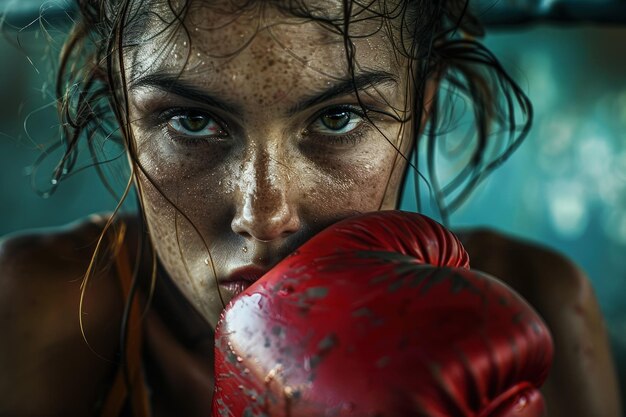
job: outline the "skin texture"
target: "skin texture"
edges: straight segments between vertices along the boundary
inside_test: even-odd
[[[319,117],[330,107],[359,104],[353,92],[289,112],[297,104],[333,86],[348,75],[342,39],[314,23],[306,23],[270,8],[250,10],[233,20],[225,2],[224,7],[193,9],[187,22],[189,37],[179,32],[173,40],[147,32],[146,41],[126,54],[131,119],[137,158],[142,168],[136,175],[150,237],[166,273],[159,276],[152,306],[145,321],[147,380],[154,394],[155,415],[207,415],[212,389],[212,329],[224,304],[233,293],[215,282],[231,275],[235,269],[250,265],[264,272],[324,226],[355,213],[394,208],[406,166],[396,149],[407,152],[412,134],[393,117],[407,118],[404,92],[411,88],[404,77],[408,63],[396,60],[384,31],[356,41],[357,72],[386,71],[390,79],[360,88],[360,98],[369,109],[379,131],[366,123],[355,129],[355,140],[337,141],[320,132]],[[77,323],[80,281],[103,228],[104,218],[93,218],[82,224],[54,232],[27,234],[0,241],[0,325],[5,343],[0,343],[0,368],[5,378],[0,378],[0,415],[90,416],[115,372],[120,320],[124,302],[115,268],[98,267],[87,291],[84,320],[87,338],[99,357],[85,345]],[[462,235],[474,267],[497,276],[526,297],[548,323],[555,337],[555,365],[544,391],[551,416],[620,415],[615,376],[602,319],[588,281],[580,271],[559,255],[493,232],[467,231]],[[175,114],[165,118],[164,111],[185,108],[217,118],[220,126],[212,125],[217,136],[195,141],[176,133]],[[162,83],[165,78],[232,104],[241,111],[232,113],[206,99],[194,99],[167,92]],[[139,231],[136,219],[128,218],[128,256],[133,259]],[[337,11],[337,1],[320,3],[330,14]],[[353,28],[358,32],[372,32],[371,22]],[[428,92],[434,93],[436,83],[430,82]],[[143,267],[141,274],[149,274],[149,267]]]
[[[181,30],[171,46],[163,47],[163,39],[157,36],[137,49],[129,64],[131,115],[138,159],[143,170],[137,175],[152,241],[161,261],[182,292],[213,326],[233,292],[215,283],[230,276],[239,268],[254,268],[261,274],[322,228],[351,214],[395,207],[405,163],[397,151],[407,154],[411,143],[406,124],[395,120],[405,107],[406,73],[408,62],[396,62],[386,30],[355,41],[357,69],[354,77],[370,76],[374,80],[359,89],[359,98],[369,110],[373,124],[352,113],[349,133],[337,134],[320,123],[325,111],[337,113],[340,106],[351,106],[360,111],[359,101],[351,86],[342,37],[315,23],[285,16],[271,8],[255,9],[233,17],[211,7],[198,5],[189,12],[189,38]],[[192,87],[237,109],[231,112],[212,104],[210,100],[193,100],[167,91],[155,81],[156,76]],[[169,116],[171,109],[186,108],[216,119],[197,138],[188,129],[181,134],[180,115]],[[310,106],[306,100],[323,94],[343,82],[349,90]],[[375,31],[380,21],[376,19],[355,27],[355,31]],[[231,22],[219,31],[208,30],[226,21]]]

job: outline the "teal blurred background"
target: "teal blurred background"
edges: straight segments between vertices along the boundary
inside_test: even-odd
[[[535,122],[531,135],[509,161],[478,188],[467,203],[450,218],[453,226],[487,226],[555,248],[576,261],[591,278],[606,319],[621,378],[623,394],[626,384],[626,48],[626,28],[579,26],[551,28],[543,26],[530,29],[499,30],[488,35],[486,42],[531,98],[535,108]],[[113,210],[117,201],[104,189],[93,169],[88,169],[62,183],[57,192],[45,200],[35,192],[31,183],[32,164],[48,143],[52,144],[58,137],[59,123],[53,106],[54,60],[62,45],[63,31],[50,28],[48,33],[37,30],[6,32],[0,43],[0,182],[2,193],[0,204],[0,235],[31,228],[61,225],[93,212]],[[49,171],[59,155],[52,154],[42,166],[37,186],[49,185]],[[414,196],[407,191],[401,208],[415,210]],[[85,157],[79,165],[89,166],[91,162]]]
[[[554,248],[574,260],[587,273],[593,284],[607,324],[620,378],[622,403],[626,404],[626,27],[603,28],[588,26],[554,27],[539,26],[531,29],[491,31],[485,42],[532,100],[535,112],[533,127],[527,139],[506,163],[477,188],[467,203],[451,216],[452,227],[486,226]],[[407,192],[403,200],[402,209],[415,210],[414,193]],[[436,215],[436,210],[425,208],[425,213]]]

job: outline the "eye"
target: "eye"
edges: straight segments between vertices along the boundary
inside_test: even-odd
[[[310,130],[320,133],[330,135],[343,135],[348,133],[355,129],[362,122],[362,117],[353,110],[342,108],[338,108],[336,109],[331,109],[323,113],[314,121],[310,127]]]
[[[190,136],[197,136],[208,137],[221,136],[225,133],[222,128],[214,119],[207,115],[199,112],[187,112],[185,113],[172,115],[168,118],[167,123],[170,128],[181,135]]]

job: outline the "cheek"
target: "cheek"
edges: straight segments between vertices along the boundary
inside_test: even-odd
[[[207,227],[194,221],[193,225],[166,201],[149,184],[143,187],[143,199],[146,206],[145,212],[150,239],[161,263],[167,273],[184,296],[213,327],[216,325],[221,311],[224,306],[217,288],[216,275],[212,265],[217,264],[225,260],[214,255],[224,255],[224,251],[216,251],[209,247],[211,240],[214,236],[205,236],[211,232]]]
[[[228,157],[229,151],[222,145],[209,146],[202,144],[189,146],[173,142],[158,135],[143,135],[138,142],[138,158],[141,168],[139,177],[147,210],[151,209],[160,217],[172,217],[176,214],[186,222],[190,220],[207,226],[211,219],[222,216],[226,201],[233,190],[232,181],[227,177],[233,161]]]
[[[308,186],[305,194],[307,198],[309,208],[316,213],[323,213],[325,217],[337,219],[359,212],[375,211],[380,209],[388,190],[389,180],[395,160],[396,152],[390,144],[385,142],[366,147],[351,155],[344,155],[330,158],[327,153],[320,152],[316,157],[324,160],[316,165],[318,169],[310,169],[306,176]]]
[[[213,208],[198,203],[194,194],[184,180],[173,182],[164,181],[162,176],[152,176],[150,180],[142,173],[138,173],[138,181],[141,191],[141,198],[147,222],[151,240],[158,254],[161,261],[173,278],[187,286],[206,286],[208,269],[204,261],[209,255],[208,245],[212,238],[211,231],[207,218],[200,216],[198,207],[204,206],[207,212],[215,212]],[[201,236],[197,231],[203,231]],[[165,171],[162,167],[159,171]]]
[[[209,261],[211,255],[220,255],[224,251],[214,251],[214,247],[218,242],[222,248],[225,244],[222,238],[228,234],[230,224],[223,220],[229,216],[229,199],[232,192],[232,182],[224,179],[229,163],[219,162],[220,151],[210,152],[172,151],[169,145],[150,144],[145,135],[138,135],[138,159],[141,166],[137,174],[137,182],[140,188],[142,204],[146,217],[151,240],[165,269],[188,299],[207,317],[214,320],[222,307],[215,288],[215,277]],[[220,259],[212,259],[219,264]]]
[[[170,184],[161,188],[156,186],[141,173],[139,179],[141,187],[142,202],[153,242],[159,253],[160,258],[165,264],[172,265],[186,261],[189,265],[182,265],[188,269],[205,269],[206,265],[205,261],[215,245],[225,245],[224,236],[229,236],[230,222],[225,221],[230,215],[230,205],[227,200],[228,193],[222,188],[211,187],[212,181],[205,178],[197,182],[192,179],[176,181],[177,186]],[[152,178],[158,183],[160,177]],[[182,276],[179,271],[173,276]],[[190,275],[187,270],[185,275]]]

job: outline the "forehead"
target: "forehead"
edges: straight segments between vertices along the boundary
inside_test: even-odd
[[[180,2],[171,8],[158,1],[148,16],[141,40],[127,51],[130,80],[155,72],[165,72],[220,85],[229,84],[233,89],[240,82],[258,77],[259,73],[265,72],[285,87],[293,87],[299,84],[296,80],[321,81],[344,77],[350,72],[346,51],[343,1],[338,0],[292,1],[250,1],[221,0],[217,1],[194,1],[187,4]],[[354,53],[354,63],[358,69],[394,71],[399,65],[394,56],[389,34],[377,1],[373,1],[366,9],[358,5],[351,10],[348,32]],[[177,21],[176,14],[184,9],[182,21]]]

